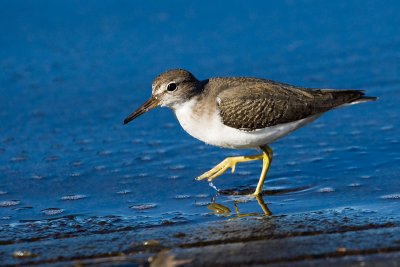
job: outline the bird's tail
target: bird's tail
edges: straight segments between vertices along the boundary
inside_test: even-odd
[[[345,106],[350,105],[361,103],[364,102],[375,101],[379,98],[375,97],[365,96],[365,92],[362,90],[347,90],[323,89],[325,90],[321,90],[324,94],[328,94],[330,96],[330,100],[335,107]]]

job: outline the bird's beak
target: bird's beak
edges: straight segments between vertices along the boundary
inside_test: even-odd
[[[153,97],[152,97],[144,103],[135,111],[131,114],[124,120],[124,124],[126,124],[143,114],[151,109],[155,108],[159,103],[159,102],[160,101]]]

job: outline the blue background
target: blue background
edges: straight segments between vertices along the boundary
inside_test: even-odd
[[[400,5],[398,1],[222,1],[215,2],[193,1],[0,1],[0,214],[1,224],[27,220],[40,220],[72,215],[85,217],[116,215],[147,225],[159,224],[167,220],[171,222],[194,222],[219,219],[205,207],[214,200],[231,208],[235,197],[217,194],[206,182],[196,182],[192,180],[229,155],[250,154],[255,152],[226,150],[205,145],[187,135],[180,127],[170,110],[162,109],[152,111],[127,126],[122,125],[123,119],[151,95],[151,81],[161,72],[176,67],[188,69],[200,79],[216,76],[253,76],[271,79],[306,87],[365,89],[369,95],[380,97],[379,101],[331,111],[317,121],[272,145],[276,154],[265,188],[269,190],[265,199],[274,215],[344,207],[365,207],[382,212],[395,211],[400,197],[399,167],[400,159],[399,129],[400,45]],[[217,179],[215,184],[218,188],[231,190],[255,188],[260,170],[260,163],[241,164],[234,175],[228,174]],[[257,202],[246,199],[242,206],[245,211],[261,213]]]

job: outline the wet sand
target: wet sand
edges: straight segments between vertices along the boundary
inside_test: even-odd
[[[399,239],[400,229],[397,215],[385,214],[378,210],[344,208],[333,210],[328,210],[280,216],[262,217],[247,216],[242,213],[240,219],[236,216],[224,221],[192,224],[163,225],[152,228],[133,228],[128,226],[118,218],[94,218],[87,220],[80,218],[64,218],[51,221],[26,223],[23,227],[10,226],[1,230],[7,232],[7,238],[2,240],[2,250],[0,254],[5,266],[24,265],[79,266],[83,265],[142,266],[149,266],[149,257],[151,266],[167,266],[165,261],[185,261],[185,266],[235,266],[250,265],[255,266],[267,264],[273,266],[316,266],[321,264],[338,266],[345,265],[370,266],[370,265],[395,266],[399,258]],[[17,256],[17,252],[32,253],[24,256]],[[23,232],[15,233],[13,228]],[[29,234],[28,229],[35,230]]]

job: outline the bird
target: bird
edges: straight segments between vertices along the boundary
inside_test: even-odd
[[[275,141],[312,122],[326,112],[344,106],[376,100],[378,98],[366,96],[363,90],[345,90],[310,88],[301,87],[266,79],[247,77],[218,77],[199,80],[189,71],[182,69],[172,69],[162,73],[153,80],[151,97],[124,120],[124,125],[150,110],[158,106],[171,108],[183,129],[191,136],[207,144],[223,148],[240,149],[258,149],[262,152],[256,155],[228,157],[211,169],[196,178],[198,180],[206,179],[210,182],[230,169],[234,173],[237,163],[262,160],[262,170],[256,187],[253,196],[261,195],[264,182],[273,158],[273,151],[269,145]]]

